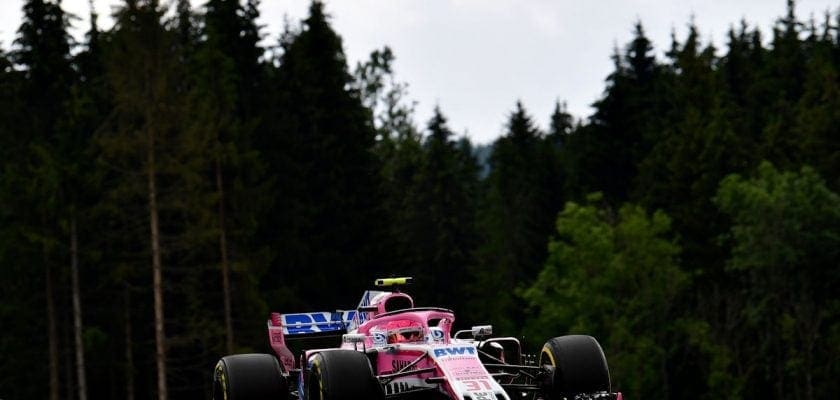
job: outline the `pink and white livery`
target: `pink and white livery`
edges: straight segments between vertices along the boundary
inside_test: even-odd
[[[512,337],[492,337],[492,326],[476,326],[469,330],[451,332],[456,317],[450,309],[414,306],[412,297],[399,291],[398,287],[411,282],[412,278],[388,278],[375,281],[378,288],[395,287],[394,291],[374,290],[366,291],[356,310],[286,314],[272,313],[268,323],[269,340],[274,354],[246,354],[225,356],[217,363],[214,373],[213,398],[217,400],[321,400],[408,399],[510,400],[515,399],[574,400],[592,399],[621,400],[622,394],[611,392],[607,363],[600,345],[590,336],[574,335],[551,338],[541,349],[539,357],[524,355],[519,340]],[[313,349],[305,347],[314,343],[324,346],[332,343],[334,347]]]

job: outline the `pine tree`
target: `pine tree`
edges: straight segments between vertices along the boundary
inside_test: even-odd
[[[546,138],[557,148],[562,148],[567,140],[568,135],[570,135],[575,128],[574,117],[568,112],[566,102],[561,103],[559,101],[555,103],[555,108],[550,118],[549,131]]]
[[[282,281],[301,286],[300,293],[310,287],[332,287],[329,282],[349,282],[341,291],[328,291],[317,298],[301,296],[318,307],[333,307],[347,301],[343,293],[359,291],[365,287],[358,274],[377,274],[385,263],[378,258],[384,226],[376,200],[380,197],[379,166],[373,152],[375,131],[357,93],[348,89],[351,82],[339,36],[330,27],[321,2],[315,1],[300,33],[291,40],[281,59],[274,89],[279,96],[269,113],[275,120],[271,129],[260,132],[259,143],[272,174],[277,177],[278,197],[273,209],[277,211],[277,217],[270,220],[261,236],[276,245],[277,255],[273,264],[272,281]]]
[[[840,100],[840,60],[838,56],[838,47],[830,33],[837,26],[832,26],[830,19],[826,18],[824,33],[818,36],[813,32],[807,42],[809,56],[805,66],[805,79],[803,83],[803,92],[795,107],[795,124],[789,133],[798,143],[803,155],[803,161],[813,166],[822,176],[827,178],[829,187],[836,192],[840,187],[840,178],[836,172],[840,170],[840,110],[837,105]]]
[[[793,0],[788,0],[787,13],[778,23],[773,32],[772,49],[767,56],[766,82],[774,89],[772,101],[767,101],[768,105],[762,145],[759,151],[762,157],[783,168],[797,166],[803,161],[798,141],[789,133],[794,124],[794,106],[802,94],[806,68],[804,50],[800,38],[801,23],[798,22],[794,13],[795,7]]]
[[[17,361],[0,364],[0,385],[8,396],[27,398],[52,398],[59,389],[57,382],[49,380],[52,371],[45,355],[50,357],[45,316],[45,291],[43,250],[31,241],[33,229],[28,227],[35,222],[35,207],[27,204],[32,197],[23,195],[31,190],[29,175],[24,169],[28,154],[28,140],[32,132],[20,122],[29,109],[23,104],[24,72],[13,70],[11,57],[0,50],[0,274],[6,278],[0,281],[0,323],[6,331],[0,338],[0,352]]]
[[[87,239],[91,237],[91,205],[95,202],[91,184],[92,172],[95,168],[90,155],[93,135],[109,111],[109,103],[100,43],[100,33],[97,26],[97,15],[91,10],[91,26],[86,35],[85,48],[73,57],[73,65],[78,77],[71,87],[69,99],[66,104],[67,111],[59,122],[60,129],[64,134],[57,144],[59,163],[63,172],[61,179],[64,187],[62,191],[66,197],[68,212],[64,225],[70,238],[71,286],[73,313],[74,343],[76,358],[78,396],[79,400],[88,398],[87,376],[83,338],[82,291],[80,270],[90,273],[88,280],[99,282],[93,270],[84,262],[90,259],[84,256],[93,248]],[[85,286],[95,288],[97,284],[89,284]]]
[[[184,142],[180,144],[177,125],[179,108],[183,103],[183,94],[178,86],[183,80],[182,65],[173,34],[164,29],[162,18],[164,11],[155,1],[139,3],[129,1],[116,13],[116,23],[107,52],[108,82],[113,89],[115,110],[113,116],[97,139],[102,161],[112,169],[107,173],[116,178],[107,190],[106,201],[119,202],[110,206],[115,218],[128,219],[130,224],[146,223],[149,228],[145,242],[151,259],[154,326],[154,361],[156,366],[157,398],[164,399],[168,398],[167,369],[167,338],[164,313],[165,301],[163,265],[168,261],[173,263],[179,254],[176,240],[189,226],[190,216],[184,212],[190,209],[205,209],[201,202],[206,200],[194,197],[187,201],[177,195],[190,196],[197,180],[195,176],[200,165],[192,164],[203,158],[204,143]],[[176,218],[186,218],[179,224],[174,224]],[[175,187],[181,188],[176,193],[169,189]],[[129,203],[139,208],[128,207]]]
[[[23,127],[18,147],[26,157],[18,159],[18,173],[10,174],[23,180],[19,184],[26,182],[29,189],[22,197],[20,205],[28,203],[37,205],[31,213],[21,214],[18,223],[33,245],[41,248],[41,255],[29,260],[33,266],[41,265],[45,272],[46,303],[49,358],[49,389],[51,400],[60,397],[59,379],[59,341],[57,329],[59,308],[62,303],[56,303],[56,297],[64,275],[54,267],[61,264],[56,260],[61,256],[59,243],[65,243],[60,227],[54,221],[67,217],[67,201],[62,192],[61,167],[61,153],[55,144],[65,139],[59,130],[58,121],[65,112],[65,103],[69,95],[68,88],[74,78],[70,65],[70,43],[67,31],[68,21],[59,4],[37,0],[25,2],[23,9],[24,18],[15,41],[17,48],[13,54],[14,61],[24,69],[21,97],[28,112],[24,113]]]
[[[402,208],[396,217],[398,243],[402,263],[406,272],[418,277],[417,292],[417,301],[462,310],[466,301],[451,296],[467,283],[467,267],[473,264],[473,251],[477,244],[477,235],[475,227],[475,214],[478,180],[478,170],[468,142],[456,142],[440,109],[436,108],[433,116],[428,125],[428,134],[423,144],[422,154],[410,186],[403,196]]]
[[[34,110],[40,110],[39,116],[27,122],[29,127],[35,134],[32,138],[51,139],[54,134],[57,120],[63,113],[63,103],[68,97],[68,88],[73,78],[69,60],[70,56],[70,38],[67,32],[68,22],[64,12],[58,4],[41,0],[29,0],[23,5],[24,20],[19,29],[15,43],[17,47],[13,54],[16,63],[26,67],[26,89],[27,106]]]
[[[516,317],[521,301],[511,289],[523,287],[529,284],[545,260],[547,240],[553,229],[553,221],[563,202],[558,197],[553,148],[534,125],[521,103],[518,103],[508,122],[506,135],[495,141],[490,161],[491,171],[486,180],[486,192],[479,223],[484,236],[483,245],[478,249],[477,262],[472,272],[474,279],[473,289],[481,303],[472,305],[472,310],[478,314],[477,318],[488,319],[493,316],[504,315],[515,316],[500,323],[500,332],[515,333],[523,321],[520,317]],[[495,293],[490,300],[477,295],[488,292]]]
[[[259,254],[260,250],[250,245],[258,213],[268,212],[259,207],[267,187],[262,181],[262,165],[250,137],[257,128],[256,117],[257,82],[263,79],[259,57],[262,51],[257,42],[258,28],[254,19],[258,16],[255,1],[243,6],[237,1],[212,1],[207,3],[204,15],[206,40],[199,46],[191,98],[191,106],[199,117],[191,123],[189,129],[198,132],[210,132],[215,138],[213,177],[217,201],[217,219],[219,263],[221,267],[226,352],[233,353],[235,347],[233,308],[236,301],[242,303],[236,313],[255,317],[265,308],[246,300],[255,289],[253,283],[261,273],[254,267],[260,263],[253,254]],[[238,288],[239,296],[234,296],[234,287]],[[231,274],[234,269],[240,271],[241,275]]]
[[[662,71],[652,52],[652,46],[640,22],[635,25],[635,37],[627,46],[623,55],[616,50],[614,57],[615,70],[607,79],[607,89],[603,98],[594,104],[596,111],[587,127],[575,132],[566,151],[570,164],[569,179],[575,180],[572,186],[577,189],[576,197],[581,197],[590,192],[601,191],[609,202],[617,204],[629,198],[638,169],[638,165],[659,138],[660,129],[658,116],[666,110],[662,95]]]
[[[732,133],[728,123],[725,106],[719,97],[718,82],[713,68],[714,58],[714,47],[702,48],[695,25],[690,25],[686,41],[681,44],[675,41],[670,52],[672,77],[670,95],[670,101],[674,106],[667,115],[663,136],[653,144],[652,150],[642,159],[636,197],[642,198],[649,207],[663,208],[673,215],[676,225],[681,232],[691,232],[692,238],[708,237],[704,229],[708,228],[712,207],[708,200],[711,196],[718,181],[732,170],[725,155],[719,151],[739,151],[738,147],[732,146]],[[698,213],[698,209],[711,210],[705,213]],[[695,254],[691,249],[686,249],[687,254]]]

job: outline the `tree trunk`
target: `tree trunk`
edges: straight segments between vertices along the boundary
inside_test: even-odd
[[[166,355],[164,321],[161,254],[160,247],[160,238],[156,192],[155,142],[154,134],[150,131],[147,157],[148,163],[148,188],[150,220],[150,234],[152,258],[154,303],[154,316],[156,351],[157,378],[158,400],[167,400],[166,367]]]
[[[124,315],[125,320],[124,324],[125,346],[125,354],[126,370],[125,374],[126,382],[126,400],[134,400],[134,373],[133,350],[133,346],[131,322],[131,312],[130,289],[127,284],[124,291],[125,312]]]
[[[75,400],[76,390],[74,374],[75,374],[74,367],[75,364],[73,360],[75,353],[71,347],[60,349],[60,353],[64,358],[63,362],[64,368],[64,395],[67,400]],[[61,340],[65,343],[73,343],[72,314],[59,311],[57,314],[61,316],[58,321],[59,328],[62,332],[60,334]],[[64,297],[59,294],[56,295],[59,297]]]
[[[216,158],[216,182],[219,199],[219,218],[220,236],[219,241],[220,249],[223,287],[224,311],[227,354],[233,354],[234,350],[234,336],[232,323],[231,294],[229,272],[229,268],[227,252],[224,204],[224,197],[223,180],[220,160]]]
[[[50,400],[59,400],[59,361],[58,342],[56,316],[53,294],[53,281],[51,268],[47,259],[46,250],[44,248],[44,256],[46,272],[46,289],[47,309],[48,331],[49,363],[49,384]]]
[[[87,394],[84,353],[84,347],[82,341],[82,317],[80,301],[79,276],[78,269],[78,241],[75,215],[71,220],[71,274],[74,335],[78,386],[78,400],[87,400]]]

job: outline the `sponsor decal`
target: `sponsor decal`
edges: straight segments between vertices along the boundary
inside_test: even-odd
[[[474,392],[478,392],[484,390],[492,390],[493,386],[488,379],[474,379],[472,380],[465,380],[460,382],[465,385],[466,391]]]
[[[271,337],[271,342],[278,343],[282,343],[283,341],[283,337],[282,333],[278,332],[271,332],[270,339]]]
[[[381,332],[375,332],[373,333],[372,334],[372,340],[374,345],[383,345],[387,344],[387,339],[385,334]]]
[[[464,380],[475,379],[477,376],[482,378],[487,376],[487,374],[483,368],[479,365],[458,365],[459,368],[451,371],[451,375],[455,377],[456,380]]]
[[[427,340],[427,341],[435,343],[442,343],[444,340],[444,333],[442,329],[440,328],[435,327],[431,327],[430,329],[429,327],[429,340]]]
[[[405,360],[394,359],[393,361],[392,359],[392,373],[395,373],[402,370],[404,368],[408,366],[413,361]],[[413,366],[406,371],[408,371],[416,369],[416,366]]]
[[[473,392],[471,397],[475,400],[495,400],[495,397],[493,392]]]
[[[495,394],[493,391],[493,383],[488,379],[474,379],[476,380],[461,381],[461,385],[470,395],[474,400],[495,400],[496,398]]]
[[[345,329],[355,316],[356,311],[345,311],[341,312],[320,312],[289,314],[285,314],[281,315],[283,328],[285,333],[290,335],[337,331]]]
[[[434,357],[445,357],[463,355],[475,355],[476,351],[474,347],[470,346],[462,346],[458,347],[454,347],[434,348]]]

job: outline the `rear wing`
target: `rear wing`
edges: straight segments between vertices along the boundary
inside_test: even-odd
[[[293,314],[272,314],[272,320],[269,321],[272,326],[279,326],[286,337],[291,338],[295,336],[306,335],[314,335],[344,331],[341,333],[346,333],[348,326],[352,323],[356,315],[355,309],[348,311],[322,312],[297,313]]]
[[[270,346],[278,358],[285,372],[289,373],[294,369],[296,364],[294,355],[307,347],[314,345],[329,346],[333,340],[338,342],[342,334],[346,333],[348,324],[355,318],[356,311],[338,311],[334,312],[317,312],[288,314],[272,313],[267,323]],[[292,345],[288,341],[303,342]]]
[[[341,335],[356,329],[363,323],[384,310],[384,304],[378,304],[394,296],[406,297],[410,308],[414,302],[407,295],[377,290],[367,290],[363,295],[355,310],[340,310],[332,312],[313,312],[282,314],[272,312],[267,324],[270,344],[286,371],[291,371],[295,366],[294,354],[298,354],[300,350],[316,348],[338,347]],[[412,278],[389,278],[377,280],[376,285],[382,287],[409,284]],[[286,341],[299,341],[304,342],[292,347],[298,347],[291,350]]]
[[[312,345],[319,347],[331,347],[331,340],[335,339],[336,343],[340,343],[340,336],[356,328],[371,316],[366,310],[370,305],[373,298],[383,292],[366,290],[356,310],[340,310],[332,312],[313,312],[282,314],[272,312],[267,324],[270,345],[287,372],[295,368],[295,359],[294,355]],[[299,341],[305,343],[297,343],[291,350],[288,341]]]

